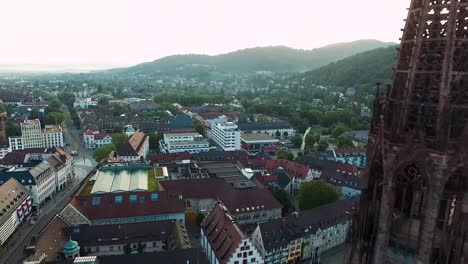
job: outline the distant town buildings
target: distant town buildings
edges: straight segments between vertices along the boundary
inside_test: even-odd
[[[99,131],[94,131],[90,129],[87,129],[87,130],[83,132],[83,139],[85,144],[85,148],[90,149],[100,148],[101,147],[105,145],[112,144],[112,137],[110,134],[104,133],[99,133]]]
[[[194,153],[205,152],[209,151],[209,144],[207,140],[203,136],[198,133],[166,133],[163,138],[159,143],[160,147],[160,151],[164,153],[176,153],[185,152]]]
[[[27,119],[21,123],[21,136],[17,137],[9,137],[9,145],[12,150],[20,150],[34,148],[45,148],[62,147],[64,146],[63,133],[62,129],[60,125],[46,125],[44,129],[41,129],[41,124],[39,119]]]
[[[76,98],[74,104],[73,103],[74,108],[89,108],[89,106],[97,106],[98,104],[98,100],[94,98]]]
[[[0,185],[0,245],[3,245],[17,228],[27,217],[30,214],[32,201],[29,193],[22,184],[20,184],[16,179],[11,178],[4,183],[5,184]]]
[[[227,122],[225,123],[219,123],[211,127],[212,134],[212,138],[219,146],[222,150],[227,151],[233,151],[241,149],[240,140],[240,135],[241,133],[236,124],[231,122]]]

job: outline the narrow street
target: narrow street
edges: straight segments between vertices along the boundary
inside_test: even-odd
[[[57,193],[44,205],[40,208],[37,222],[33,225],[28,221],[24,221],[17,229],[0,250],[0,264],[10,264],[21,263],[24,259],[24,249],[25,245],[30,245],[32,236],[37,238],[39,233],[44,229],[53,218],[57,214],[67,205],[74,193],[80,186],[81,182],[96,165],[96,163],[92,158],[91,153],[86,151],[80,135],[80,130],[74,127],[67,108],[63,105],[62,109],[65,114],[65,120],[63,125],[64,131],[64,140],[66,144],[65,149],[69,154],[71,150],[78,150],[78,156],[73,156],[75,177],[65,190]]]

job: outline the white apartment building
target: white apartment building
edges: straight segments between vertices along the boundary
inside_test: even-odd
[[[85,145],[86,149],[92,149],[99,148],[105,145],[111,144],[112,142],[112,136],[106,133],[99,133],[99,131],[94,131],[90,129],[87,129],[83,134],[83,138]]]
[[[5,183],[0,186],[0,245],[3,245],[17,228],[30,213],[31,211],[31,198],[29,192],[19,183],[14,179],[10,179]]]
[[[241,133],[236,124],[232,122],[227,122],[221,123],[216,124],[211,127],[212,135],[212,139],[225,151],[235,151],[241,149],[241,141],[240,137]]]
[[[163,139],[159,141],[160,150],[165,153],[176,153],[187,152],[192,153],[209,152],[209,144],[207,140],[203,136],[198,133],[165,133]]]
[[[45,148],[62,147],[64,146],[63,131],[60,125],[46,125],[43,131],[41,128],[41,122],[37,119],[31,120],[27,119],[21,123],[21,137],[9,137],[9,143],[11,150],[19,150],[35,148]]]
[[[81,108],[88,108],[90,106],[97,106],[98,102],[96,99],[92,98],[76,98],[74,104],[74,108],[80,107]]]

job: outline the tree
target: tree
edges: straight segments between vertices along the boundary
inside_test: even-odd
[[[101,84],[100,83],[97,87],[97,91],[98,93],[102,93],[103,92],[103,88]]]
[[[310,153],[314,151],[314,147],[315,143],[317,143],[319,139],[319,135],[316,134],[312,132],[309,132],[306,137],[305,140],[305,145],[304,150],[306,153],[306,154]]]
[[[296,134],[296,135],[293,136],[290,140],[293,145],[297,148],[299,148],[301,146],[302,142],[302,138],[301,136]]]
[[[323,205],[337,201],[339,198],[338,192],[334,186],[322,180],[313,181],[302,183],[298,195],[298,199],[299,207],[303,210],[315,208]]]
[[[345,132],[351,130],[343,124],[341,123],[337,123],[331,131],[331,135],[336,139]]]
[[[276,137],[280,137],[281,136],[281,132],[277,130],[275,133]]]
[[[329,145],[327,141],[325,140],[320,140],[318,147],[318,151],[325,151],[328,147]]]
[[[197,132],[203,136],[205,136],[205,130],[203,126],[198,122],[195,122],[195,128]]]
[[[292,208],[292,205],[291,198],[288,192],[283,189],[280,188],[273,192],[274,197],[283,205],[283,212],[285,213],[289,212],[290,208]]]
[[[294,158],[294,154],[284,149],[278,149],[277,152],[277,157],[278,159],[282,159],[293,160]]]
[[[60,112],[51,112],[47,114],[44,119],[44,123],[47,125],[51,125],[60,124],[64,121],[64,113]]]
[[[61,105],[61,103],[58,98],[54,97],[48,101],[48,107],[55,109],[60,109]]]
[[[105,97],[103,97],[98,100],[98,105],[102,106],[106,106],[109,105],[109,100]]]
[[[107,144],[109,145],[105,145],[100,148],[96,149],[93,155],[93,158],[98,162],[100,162],[108,157],[111,152],[116,150],[116,146],[113,144]]]
[[[128,138],[127,134],[123,133],[116,133],[112,134],[112,143],[114,144],[116,149],[119,149],[124,143]]]
[[[354,146],[354,145],[351,138],[343,136],[341,137],[339,137],[337,141],[337,146],[340,148],[353,148]]]
[[[8,121],[5,125],[5,129],[6,137],[21,136],[21,128],[17,125],[13,123],[9,122]]]
[[[0,113],[2,113],[7,111],[5,105],[4,104],[0,104]]]
[[[31,111],[29,113],[28,118],[31,119],[37,119],[41,116],[40,115],[39,111],[35,109],[31,109]]]
[[[153,133],[149,134],[149,146],[150,150],[153,150],[159,152],[159,141],[163,139],[163,134],[161,133]]]

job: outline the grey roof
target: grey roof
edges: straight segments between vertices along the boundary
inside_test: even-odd
[[[18,206],[22,204],[24,200],[26,200],[29,195],[28,191],[26,190],[24,186],[14,179],[10,179],[6,182],[0,186],[0,226],[4,224],[2,223],[13,214],[11,213],[14,212]]]
[[[275,173],[277,177],[277,182],[279,187],[283,188],[283,189],[287,187],[291,181],[290,177],[288,175],[284,169],[280,168],[278,168]]]
[[[19,182],[24,185],[35,185],[37,181],[41,179],[44,176],[50,173],[54,169],[46,162],[42,162],[40,163],[25,163],[19,164],[15,167],[3,168],[0,172],[0,184],[5,182],[12,178],[16,179]]]
[[[258,122],[242,123],[238,124],[238,129],[242,131],[264,130],[279,129],[292,129],[291,125],[285,122]]]
[[[293,215],[267,222],[261,223],[259,225],[265,250],[269,252],[273,251],[279,248],[284,248],[293,240],[315,233],[319,228],[324,229],[351,219],[352,217],[353,211],[358,200],[357,198],[349,198],[351,199],[342,200],[312,209],[301,211],[297,216]]]
[[[295,159],[295,162],[305,165],[309,166],[311,169],[324,171],[322,170],[329,169],[336,170],[338,164],[337,162],[324,159],[317,158],[316,156],[306,155],[307,156],[302,156]]]
[[[172,128],[177,128],[190,127],[194,126],[194,124],[191,118],[187,115],[183,114],[178,114],[180,115],[176,115],[173,119],[169,120],[169,127]]]

